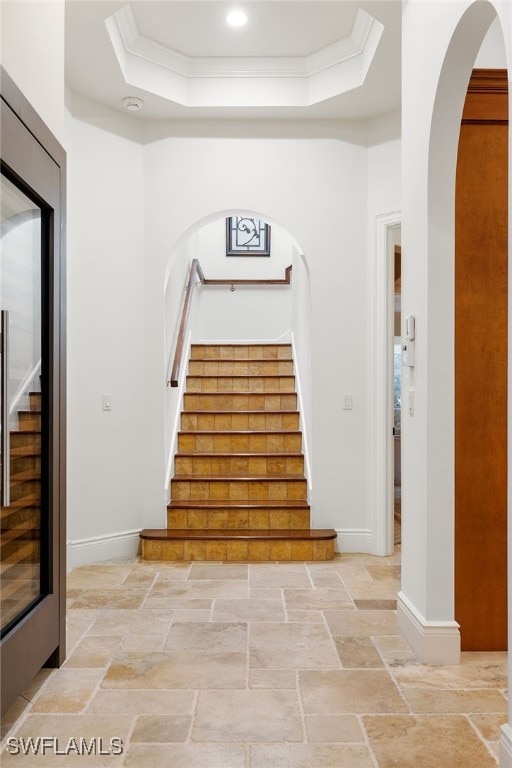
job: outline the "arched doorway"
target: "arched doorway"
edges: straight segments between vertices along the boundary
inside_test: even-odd
[[[403,271],[403,314],[416,317],[416,363],[407,373],[404,384],[406,416],[402,424],[403,464],[403,578],[398,609],[399,624],[422,661],[432,663],[457,663],[460,657],[460,635],[455,613],[455,537],[454,533],[455,471],[454,450],[455,442],[454,395],[455,389],[454,328],[455,177],[461,119],[468,82],[483,40],[497,12],[491,2],[461,2],[434,7],[426,3],[408,6],[404,13],[404,60],[409,60],[410,68],[404,69],[403,208],[404,223],[402,247],[408,258]],[[426,55],[429,61],[428,73],[414,68]],[[414,404],[413,415],[407,402],[412,396]]]

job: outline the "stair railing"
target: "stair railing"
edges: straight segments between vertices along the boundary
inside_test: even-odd
[[[178,336],[172,369],[170,378],[167,384],[172,387],[178,387],[179,375],[182,361],[184,344],[192,300],[193,291],[198,279],[202,285],[229,285],[234,290],[234,285],[289,285],[291,282],[292,264],[285,269],[285,277],[282,279],[206,279],[198,259],[194,258],[192,261],[188,280],[186,288]]]

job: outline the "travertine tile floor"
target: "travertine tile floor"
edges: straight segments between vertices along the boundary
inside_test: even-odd
[[[506,654],[464,654],[460,666],[439,668],[419,665],[396,626],[395,602],[399,579],[399,553],[389,558],[345,554],[325,563],[167,563],[121,562],[76,568],[69,576],[68,661],[60,670],[42,671],[29,691],[15,703],[4,722],[3,737],[57,737],[60,745],[72,738],[123,739],[123,755],[15,756],[3,751],[3,766],[125,766],[145,768],[436,768],[482,768],[496,766],[500,724],[506,721]]]

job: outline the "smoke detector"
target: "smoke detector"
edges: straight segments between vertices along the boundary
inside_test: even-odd
[[[137,97],[125,97],[122,101],[125,108],[129,111],[133,112],[137,112],[141,110],[143,106],[143,100]]]

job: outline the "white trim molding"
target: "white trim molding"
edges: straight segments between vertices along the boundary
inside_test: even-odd
[[[369,529],[336,529],[338,537],[335,543],[335,548],[337,552],[344,553],[371,553],[372,541],[372,531]]]
[[[399,628],[411,646],[419,660],[422,664],[443,665],[456,665],[460,663],[460,628],[458,623],[454,621],[427,621],[401,590],[398,594],[397,611],[397,620]]]
[[[296,391],[298,399],[298,408],[300,415],[300,423],[301,427],[303,444],[302,449],[304,455],[305,465],[305,473],[308,485],[310,500],[313,482],[311,457],[309,447],[309,436],[307,426],[305,419],[305,411],[302,391],[300,370],[298,363],[298,355],[296,349],[295,339],[293,331],[291,333],[291,340],[293,363],[293,371],[295,378]]]
[[[499,762],[500,768],[512,768],[512,729],[510,724],[507,723],[501,726],[501,730],[499,752]]]
[[[373,250],[370,268],[370,297],[369,404],[370,411],[369,416],[369,502],[370,518],[373,522],[373,547],[370,551],[374,554],[384,556],[392,554],[394,546],[393,525],[393,439],[392,384],[393,380],[392,359],[392,309],[390,305],[392,294],[392,274],[390,260],[390,231],[401,227],[402,215],[399,210],[375,216],[373,222]]]
[[[80,566],[115,559],[123,559],[132,558],[137,555],[139,547],[139,535],[141,528],[117,532],[104,535],[73,540],[69,540],[67,544],[67,567],[68,571]]]
[[[305,56],[260,57],[196,57],[174,50],[141,35],[131,8],[128,3],[104,21],[125,82],[179,104],[195,107],[220,106],[306,106],[323,101],[363,85],[379,45],[384,29],[383,24],[362,9],[358,9],[351,34]]]

